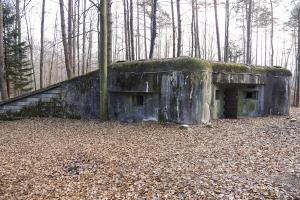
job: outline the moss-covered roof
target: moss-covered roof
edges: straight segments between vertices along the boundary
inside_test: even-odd
[[[287,76],[291,76],[292,74],[289,70],[281,67],[270,67],[256,66],[241,64],[232,63],[212,62],[212,68],[214,72],[218,72],[237,73],[252,73],[254,74],[267,73],[275,75]]]
[[[173,71],[190,71],[205,70],[217,72],[238,73],[251,73],[255,74],[264,73],[268,73],[276,75],[288,76],[292,75],[290,71],[284,68],[278,67],[249,66],[244,64],[227,63],[219,62],[211,62],[195,58],[187,57],[181,57],[177,58],[161,59],[150,60],[130,61],[118,62],[111,65],[109,68],[122,71],[147,72]]]
[[[122,71],[129,71],[150,72],[171,71],[189,71],[206,70],[211,71],[211,67],[212,68],[210,63],[206,61],[194,58],[186,57],[178,57],[180,58],[161,59],[134,61],[132,61],[118,62],[111,65],[110,68]]]

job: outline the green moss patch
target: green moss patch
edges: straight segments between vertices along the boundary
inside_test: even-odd
[[[274,75],[291,76],[292,74],[290,71],[284,68],[280,67],[271,67],[253,66],[249,66],[244,64],[228,63],[216,62],[212,62],[212,68],[214,72],[218,72],[237,73],[250,73],[257,74],[268,73]]]
[[[179,58],[166,59],[154,60],[137,61],[123,62],[119,62],[112,65],[111,64],[110,69],[124,71],[145,72],[151,72],[172,71],[189,71],[206,70],[211,71],[211,65],[209,62],[202,60],[194,58],[186,57],[181,57]]]

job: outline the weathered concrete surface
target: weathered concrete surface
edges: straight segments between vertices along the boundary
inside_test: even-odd
[[[34,92],[0,103],[0,113],[2,118],[29,117],[57,117],[66,118],[89,119],[95,119],[99,118],[99,110],[100,112],[99,103],[100,99],[99,88],[99,71],[95,71],[84,76],[78,77]]]
[[[113,71],[110,76],[109,87],[110,95],[109,108],[110,118],[123,121],[145,121],[149,120],[162,121],[168,121],[180,123],[192,123],[207,122],[210,118],[209,109],[203,109],[204,106],[209,107],[210,103],[210,72],[185,72],[181,71],[167,72],[146,72],[142,73]],[[141,101],[143,102],[137,102],[137,98]],[[116,75],[120,73],[120,77]]]
[[[250,116],[254,117],[256,116],[279,115],[288,115],[290,107],[290,82],[291,76],[284,71],[275,71],[279,69],[277,69],[274,71],[269,70],[265,72],[253,73],[247,73],[217,72],[213,72],[213,84],[215,85],[212,89],[213,93],[216,93],[216,90],[219,90],[219,98],[221,99],[216,99],[215,94],[213,95],[212,108],[213,118],[221,118],[225,116],[223,114],[224,110],[224,92],[225,88],[229,86],[231,87],[233,86],[237,88],[238,92],[238,110],[237,117]],[[244,93],[251,92],[257,92],[257,99],[247,99]]]
[[[175,58],[177,59],[125,62],[113,64],[109,69],[108,87],[109,91],[109,119],[130,122],[148,121],[149,120],[182,123],[186,124],[207,123],[212,118],[224,118],[224,105],[228,106],[228,100],[236,100],[236,113],[237,117],[251,116],[282,115],[288,114],[290,105],[289,99],[290,89],[290,72],[284,69],[276,68],[252,67],[239,64],[211,63],[193,58]],[[66,81],[36,92],[4,102],[0,103],[0,114],[21,117],[57,117],[87,119],[100,119],[100,105],[100,87],[99,70],[88,74]],[[236,88],[236,98],[226,98],[225,91],[229,87]],[[216,90],[219,90],[219,99],[216,99]],[[246,94],[252,91],[256,94]]]

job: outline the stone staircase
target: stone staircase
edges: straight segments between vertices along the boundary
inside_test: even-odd
[[[27,94],[1,102],[0,103],[0,115],[5,115],[8,113],[17,113],[21,111],[24,108],[36,105],[39,103],[47,103],[51,102],[56,99],[60,99],[61,98],[62,90],[62,85],[57,85],[51,86],[47,88],[35,91],[31,93]]]

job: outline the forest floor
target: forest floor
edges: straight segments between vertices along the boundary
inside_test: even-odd
[[[214,120],[210,128],[203,125],[191,126],[190,130],[182,130],[175,124],[144,123],[140,124],[124,124],[116,122],[101,123],[96,121],[87,121],[52,119],[29,119],[25,120],[0,122],[0,199],[134,199],[261,199],[300,199],[300,109],[293,109],[290,117],[251,118],[235,120]],[[290,119],[295,117],[297,121]]]

